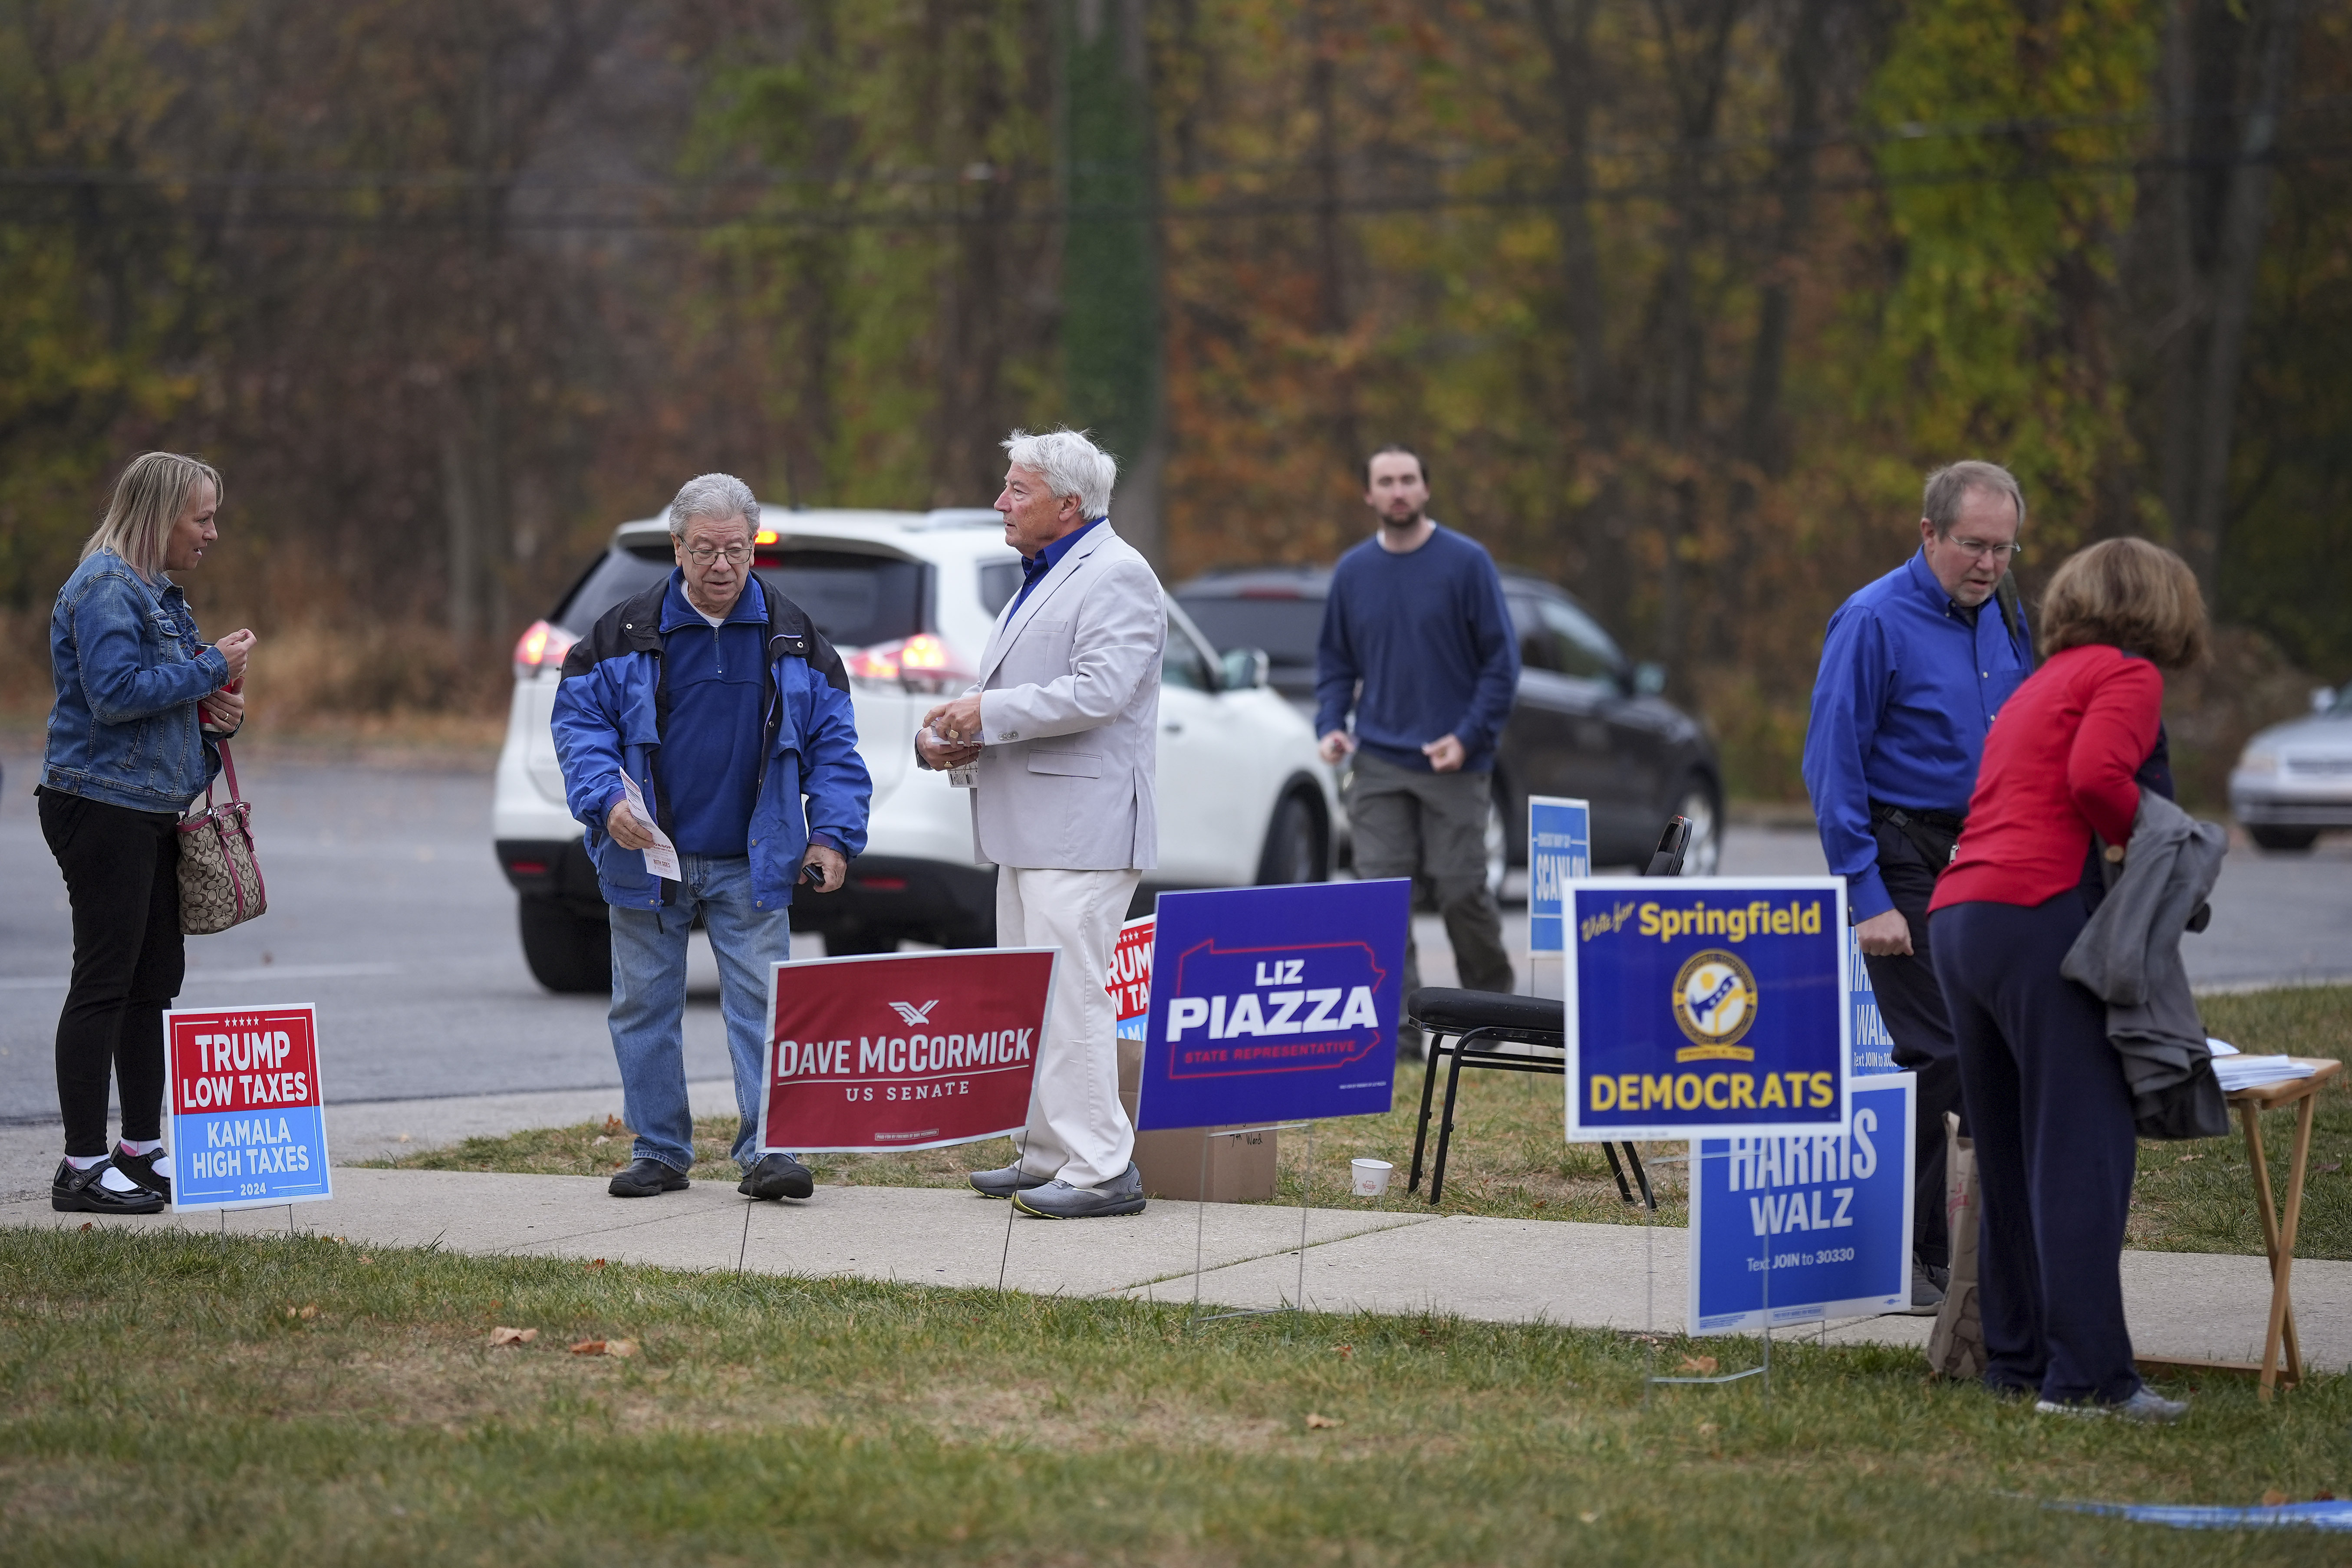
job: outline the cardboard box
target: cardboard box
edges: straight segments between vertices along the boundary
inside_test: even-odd
[[[1218,1129],[1173,1129],[1137,1133],[1133,1155],[1148,1197],[1189,1201],[1235,1202],[1271,1199],[1276,1194],[1279,1134],[1267,1130],[1234,1136],[1208,1136]],[[1131,1122],[1137,1113],[1142,1045],[1139,1040],[1119,1041],[1119,1099]],[[1207,1144],[1205,1190],[1203,1181],[1203,1142]]]

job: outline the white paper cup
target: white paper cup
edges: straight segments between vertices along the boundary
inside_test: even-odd
[[[1357,1197],[1378,1197],[1386,1192],[1393,1166],[1389,1161],[1367,1158],[1351,1159],[1352,1190]]]

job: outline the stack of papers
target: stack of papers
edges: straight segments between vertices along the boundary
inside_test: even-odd
[[[2213,1064],[2216,1078],[2224,1094],[2255,1086],[2311,1077],[2316,1069],[2285,1055],[2252,1056],[2234,1053],[2215,1058]]]

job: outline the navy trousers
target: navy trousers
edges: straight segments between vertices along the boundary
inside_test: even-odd
[[[1908,925],[1913,954],[1864,956],[1880,1014],[1893,1041],[1892,1057],[1897,1068],[1916,1074],[1914,1254],[1920,1262],[1941,1268],[1948,1263],[1946,1113],[1964,1113],[1956,1041],[1935,967],[1927,912],[1937,873],[1899,829],[1883,822],[1874,825],[1879,846],[1878,866],[1885,887]]]
[[[2072,889],[2036,907],[1969,902],[1934,914],[1936,964],[1958,1042],[1961,1082],[1980,1183],[1979,1301],[1988,1355],[1985,1381],[1994,1387],[2036,1392],[2053,1402],[2112,1404],[2129,1398],[2140,1386],[2124,1313],[2119,1262],[2136,1166],[2136,1128],[2123,1069],[2106,1037],[2104,1004],[2058,973],[2060,962],[2087,919],[2079,891]]]

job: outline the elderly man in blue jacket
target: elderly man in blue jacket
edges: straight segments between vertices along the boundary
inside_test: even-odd
[[[756,1199],[808,1198],[814,1190],[810,1171],[786,1152],[754,1158],[771,966],[789,957],[789,910],[797,880],[832,892],[865,842],[872,782],[860,756],[844,663],[801,608],[754,580],[751,570],[758,505],[748,485],[728,475],[707,475],[688,482],[668,509],[676,567],[665,580],[611,609],[566,655],[551,722],[571,810],[581,821],[611,919],[613,986],[609,1025],[623,1081],[625,1117],[636,1134],[632,1163],[609,1183],[614,1197],[640,1197],[686,1188],[694,1155],[681,1041],[688,929],[700,915],[716,956],[740,1124],[732,1153],[746,1173],[738,1190]]]

